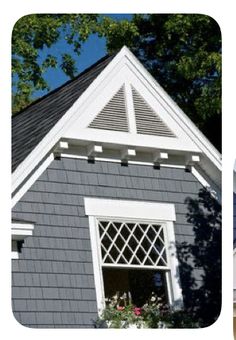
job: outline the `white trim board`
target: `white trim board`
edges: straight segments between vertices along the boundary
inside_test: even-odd
[[[75,122],[79,119],[87,119],[85,113],[88,107],[96,104],[99,106],[99,100],[94,104],[93,98],[99,98],[99,94],[103,92],[112,77],[116,77],[117,79],[124,80],[125,75],[120,76],[118,71],[125,67],[127,74],[132,75],[132,82],[136,82],[136,87],[144,90],[146,96],[153,102],[152,106],[154,106],[157,100],[166,113],[164,121],[169,120],[169,124],[174,124],[176,128],[183,132],[182,137],[185,136],[186,139],[179,138],[179,145],[175,146],[171,138],[162,139],[169,143],[164,144],[160,136],[155,138],[155,146],[159,147],[158,143],[164,147],[168,144],[169,148],[178,148],[186,151],[192,148],[195,151],[203,152],[206,157],[202,165],[207,173],[211,176],[212,170],[212,166],[215,170],[215,177],[220,176],[221,166],[220,154],[216,150],[197,128],[167,94],[126,47],[123,47],[120,51],[78,99],[75,103],[65,114],[42,140],[17,168],[13,174],[13,185],[12,192],[16,191],[42,159],[43,159],[62,137],[68,136]],[[92,131],[88,132],[85,128],[78,133],[77,131],[77,139],[83,137],[86,141],[86,135],[91,141],[105,138],[109,140],[109,133],[102,137],[102,133],[97,133],[97,137]],[[143,136],[142,139],[145,146],[149,147],[154,144],[153,136]],[[132,137],[123,140],[127,145],[129,140],[133,146],[141,138],[135,140],[134,135],[126,133]],[[122,143],[119,135],[118,141],[116,138],[116,143]],[[110,135],[115,138],[115,134]],[[189,143],[184,143],[185,139]]]
[[[138,219],[168,221],[176,221],[175,209],[173,204],[161,203],[146,202],[122,200],[113,200],[96,198],[92,198],[84,197],[85,211],[86,215],[100,216],[104,216],[104,210],[106,211],[106,215],[113,218],[119,217],[131,219]]]
[[[34,228],[34,224],[24,223],[12,223],[11,229],[12,231],[12,235],[32,235],[32,232]]]
[[[16,223],[12,223],[11,227],[11,231],[12,239],[16,240],[19,239],[24,239],[25,237],[33,235],[34,226],[35,225],[31,223],[27,223],[23,222],[23,223],[18,222]]]
[[[104,289],[101,262],[102,264],[101,254],[97,224],[97,218],[118,219],[127,222],[127,220],[132,221],[144,222],[148,220],[154,223],[161,223],[165,225],[167,241],[168,241],[167,253],[170,270],[169,274],[171,279],[171,287],[169,287],[170,299],[170,303],[176,308],[181,308],[183,302],[182,291],[180,285],[178,266],[178,260],[176,254],[174,226],[173,222],[175,221],[175,208],[174,204],[155,203],[145,201],[115,200],[100,199],[84,197],[85,212],[89,219],[90,237],[91,241],[93,265],[96,291],[97,303],[99,314],[105,306],[104,301]]]
[[[54,159],[54,155],[52,152],[33,173],[32,175],[28,177],[25,182],[18,190],[13,197],[11,202],[12,204],[12,209],[16,204],[23,196],[27,191],[35,182],[42,174],[44,172]]]

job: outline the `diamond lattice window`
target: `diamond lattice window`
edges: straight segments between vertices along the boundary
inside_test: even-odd
[[[100,220],[98,222],[100,243],[101,247],[102,265],[108,265],[119,266],[126,265],[136,267],[138,266],[165,269],[168,267],[167,260],[164,225],[152,223],[130,223],[118,221],[108,221]]]
[[[178,261],[176,256],[174,222],[176,218],[174,204],[122,200],[85,198],[85,212],[89,217],[89,221],[94,269],[94,274],[98,308],[102,310],[106,306],[126,306],[130,304],[141,308],[147,304],[158,304],[178,306],[182,305],[182,296],[179,284],[178,267]]]

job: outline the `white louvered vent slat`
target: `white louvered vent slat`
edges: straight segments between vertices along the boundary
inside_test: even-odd
[[[171,137],[175,137],[175,135],[162,120],[156,113],[147,103],[137,91],[132,87],[132,92],[134,107],[136,121],[137,133],[140,134],[160,136]]]
[[[125,93],[125,89],[124,84],[115,95],[111,99],[99,113],[91,123],[90,122],[89,128],[93,128],[107,130],[120,131],[125,132],[129,132],[127,114],[126,108]]]

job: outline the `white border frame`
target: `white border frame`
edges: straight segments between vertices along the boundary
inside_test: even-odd
[[[118,200],[111,200],[105,199],[84,197],[85,213],[89,218],[89,224],[91,243],[95,282],[98,312],[100,313],[105,306],[104,290],[101,263],[102,263],[100,247],[98,242],[99,238],[97,224],[97,220],[100,218],[112,219],[133,220],[147,221],[158,223],[165,224],[166,238],[168,243],[167,252],[168,262],[170,269],[169,275],[171,283],[171,287],[167,287],[171,305],[176,308],[180,308],[183,304],[182,291],[179,284],[178,261],[176,254],[174,226],[174,222],[176,219],[174,204],[161,203],[142,201]]]

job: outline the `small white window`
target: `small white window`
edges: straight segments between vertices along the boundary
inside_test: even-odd
[[[12,245],[11,243],[12,248],[11,249],[12,259],[18,259],[21,252],[24,241],[26,237],[31,235],[33,234],[34,224],[23,221],[12,222],[11,230],[12,240],[11,239]]]
[[[138,306],[143,306],[154,293],[163,302],[176,307],[182,305],[182,296],[179,284],[178,271],[178,263],[175,251],[174,229],[175,212],[174,205],[170,204],[130,201],[96,199],[92,198],[85,198],[85,210],[89,218],[90,230],[97,297],[98,309],[101,310],[105,307],[105,301],[109,301],[114,296],[125,296],[128,301]]]

